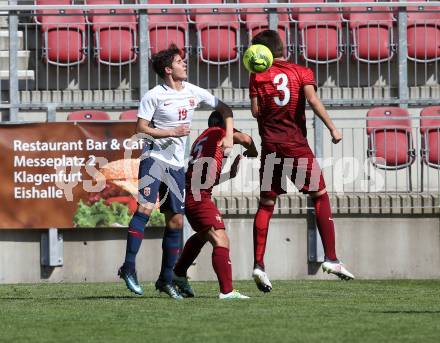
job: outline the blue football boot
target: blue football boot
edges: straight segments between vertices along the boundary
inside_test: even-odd
[[[170,298],[177,300],[181,300],[184,298],[183,297],[173,284],[169,283],[166,282],[160,279],[158,279],[155,284],[155,288],[161,292],[163,292],[167,294]]]
[[[130,271],[122,265],[118,271],[118,276],[125,281],[126,285],[129,290],[137,295],[143,295],[144,292],[138,281],[136,271]]]
[[[181,277],[177,276],[173,271],[173,282],[181,294],[182,296],[190,298],[195,296],[194,290],[193,289],[189,282],[187,277]]]

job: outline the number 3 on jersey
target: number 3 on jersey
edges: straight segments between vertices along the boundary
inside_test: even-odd
[[[179,117],[179,121],[184,120],[188,117],[187,116],[188,112],[186,108],[179,108],[178,111]]]
[[[290,91],[287,86],[288,84],[288,78],[286,74],[282,73],[281,74],[277,74],[274,78],[273,83],[277,86],[277,90],[283,92],[283,97],[281,101],[279,96],[275,97],[274,98],[275,103],[279,106],[284,106],[289,102],[290,98]]]

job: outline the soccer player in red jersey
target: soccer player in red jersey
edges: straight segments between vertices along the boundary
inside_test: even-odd
[[[207,241],[213,246],[212,263],[214,270],[217,275],[220,287],[219,299],[243,299],[248,298],[232,288],[232,271],[229,256],[229,241],[221,214],[211,198],[213,186],[236,176],[241,155],[238,155],[232,164],[230,173],[221,173],[224,153],[220,143],[226,134],[224,120],[219,112],[215,111],[210,115],[207,129],[197,138],[192,147],[189,165],[186,175],[186,183],[185,214],[191,226],[196,233],[188,239],[181,255],[174,269],[174,284],[179,288],[180,292],[188,297],[193,297],[194,293],[187,279],[187,271],[196,258]],[[251,136],[234,129],[233,143],[241,145],[247,149],[242,155],[249,157],[257,157],[258,154]]]
[[[307,101],[316,115],[322,120],[330,132],[334,145],[342,140],[342,136],[333,123],[316,93],[317,86],[311,69],[286,61],[283,57],[283,44],[277,32],[272,30],[265,30],[256,35],[252,40],[252,44],[261,44],[267,46],[272,52],[274,59],[272,66],[265,72],[251,74],[249,89],[252,115],[257,119],[262,143],[260,175],[261,186],[259,207],[254,222],[254,266],[253,277],[259,289],[264,292],[271,292],[272,286],[265,272],[264,257],[269,223],[278,195],[286,193],[286,176],[290,178],[295,185],[301,192],[309,195],[313,200],[318,229],[324,246],[325,260],[322,266],[325,271],[332,273],[343,279],[354,279],[352,275],[337,258],[335,250],[335,234],[330,204],[321,170],[307,142],[306,130],[305,106]]]

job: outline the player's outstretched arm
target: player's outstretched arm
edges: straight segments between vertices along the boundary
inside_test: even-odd
[[[315,114],[321,119],[329,130],[332,137],[332,142],[335,144],[342,140],[342,135],[337,129],[333,122],[329,116],[324,106],[317,95],[315,90],[314,85],[304,85],[304,92],[307,100]]]
[[[224,151],[231,150],[233,146],[233,113],[230,107],[226,104],[219,100],[217,105],[214,110],[216,110],[222,114],[225,124],[226,136],[219,142],[219,146],[223,146],[222,147]]]
[[[180,137],[190,135],[190,130],[188,125],[181,125],[177,127],[169,129],[164,129],[154,128],[149,126],[150,121],[138,117],[137,126],[137,130],[136,128],[137,133],[142,133],[150,136],[154,138]]]
[[[255,145],[251,137],[247,134],[241,132],[237,130],[233,134],[233,143],[241,145],[247,149],[243,154],[244,156],[249,157],[257,157],[258,155]],[[218,185],[230,179],[235,178],[238,172],[240,160],[242,159],[242,155],[235,156],[236,157],[231,165],[230,170],[221,174],[219,180]]]
[[[251,137],[247,134],[243,133],[239,131],[235,131],[233,135],[233,140],[234,144],[239,144],[243,146],[243,147],[247,149],[243,154],[246,157],[257,157],[258,153],[254,142]]]

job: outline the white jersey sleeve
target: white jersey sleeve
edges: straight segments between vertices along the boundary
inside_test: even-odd
[[[156,110],[157,106],[157,97],[154,97],[151,91],[148,91],[141,100],[138,112],[138,117],[144,119],[148,121],[151,121]]]
[[[192,92],[197,99],[199,103],[201,102],[206,104],[213,108],[217,107],[219,100],[218,98],[205,89],[202,88],[190,83],[185,83],[190,86]]]

